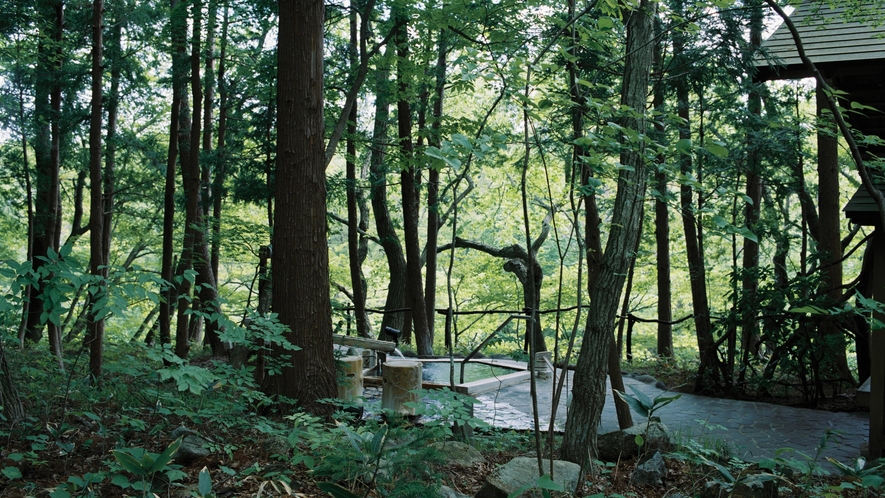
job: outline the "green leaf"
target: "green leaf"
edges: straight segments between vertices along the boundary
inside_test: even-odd
[[[633,392],[635,396],[642,404],[649,411],[654,405],[653,401],[647,396],[644,392],[632,385],[628,385]]]
[[[637,434],[634,439],[634,441],[637,446],[638,447],[642,447],[644,444],[644,439],[642,435],[641,434]]]
[[[383,446],[388,431],[388,427],[386,424],[381,426],[381,427],[374,437],[371,445],[371,449],[372,455],[379,455]]]
[[[207,468],[205,467],[199,472],[198,489],[199,494],[203,496],[207,496],[211,494],[212,488],[212,483],[210,474]]]
[[[19,479],[23,477],[20,471],[17,467],[7,466],[2,470],[2,474],[8,479],[10,480]]]
[[[335,498],[360,498],[359,496],[354,494],[348,490],[335,483],[321,482],[322,483],[317,483],[317,487],[333,496]]]
[[[129,481],[127,477],[121,474],[116,474],[111,478],[111,483],[124,489],[131,487],[131,483]]]
[[[691,139],[685,138],[676,142],[675,147],[677,151],[681,154],[687,155],[691,154],[692,148],[692,143]]]
[[[822,308],[812,305],[810,305],[788,309],[788,311],[792,313],[808,313],[814,315],[828,315],[829,313],[828,311]]]
[[[164,451],[153,463],[150,468],[149,473],[154,473],[164,468],[171,461],[173,456],[182,443],[183,435],[171,443]]]
[[[56,488],[56,489],[49,493],[50,498],[71,498],[72,495],[65,489],[60,488]]]
[[[630,408],[639,415],[643,417],[648,418],[648,409],[644,406],[635,398],[620,391],[615,391],[620,398],[627,403]]]
[[[113,450],[112,453],[120,465],[133,474],[139,476],[146,476],[148,473],[146,469],[142,467],[142,463],[130,454],[119,450]]]
[[[517,498],[521,496],[525,491],[529,490],[532,486],[530,485],[526,485],[521,487],[512,493],[507,496],[507,498]]]
[[[614,26],[613,20],[609,17],[605,16],[601,16],[597,22],[597,27],[602,30],[612,29]]]
[[[565,491],[564,487],[559,483],[553,481],[549,474],[546,474],[541,476],[536,480],[536,484],[538,488],[549,490],[563,492]]]
[[[862,483],[864,487],[874,488],[878,488],[885,482],[885,478],[878,475],[867,475],[862,478]]]
[[[718,157],[723,158],[727,157],[729,153],[728,149],[724,146],[717,143],[711,143],[705,146],[705,147],[709,152]]]

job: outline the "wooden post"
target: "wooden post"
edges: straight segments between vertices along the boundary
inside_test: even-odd
[[[343,379],[340,380],[338,386],[338,397],[343,400],[348,401],[357,401],[363,396],[363,379],[362,372],[363,360],[362,356],[349,356],[338,359],[343,366]]]
[[[408,416],[415,415],[415,409],[404,404],[408,402],[416,402],[420,399],[415,391],[421,389],[423,364],[417,361],[405,361],[399,360],[384,362],[383,370],[382,408],[392,410],[397,413]]]
[[[543,379],[548,379],[551,371],[549,366],[551,363],[551,356],[552,352],[548,351],[536,352],[535,355],[534,370],[533,374],[538,378]]]
[[[872,358],[870,392],[870,422],[869,445],[869,459],[881,458],[883,449],[883,435],[885,435],[885,330],[871,330],[871,354]],[[879,302],[885,302],[885,229],[877,225],[874,233],[873,298]],[[885,316],[877,312],[873,317],[885,323]]]

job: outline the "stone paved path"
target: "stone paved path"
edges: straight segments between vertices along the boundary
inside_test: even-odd
[[[860,454],[860,446],[868,437],[869,422],[867,413],[836,413],[762,403],[713,398],[684,394],[679,399],[661,409],[659,415],[663,423],[678,434],[708,441],[725,440],[733,447],[735,456],[751,461],[773,456],[781,448],[791,448],[813,457],[827,430],[838,431],[825,446],[820,458],[832,457],[847,464]],[[483,393],[477,396],[480,403],[475,406],[475,415],[498,427],[527,429],[533,427],[529,381],[524,383]],[[548,427],[551,411],[553,383],[551,379],[538,382],[539,404],[539,417],[543,428]],[[600,426],[600,434],[618,429],[610,387]],[[653,386],[625,376],[625,384],[636,386],[652,398],[666,392]],[[565,423],[567,404],[563,398],[560,402],[556,417],[556,427],[561,430]],[[803,456],[793,453],[791,457],[804,462]],[[568,382],[562,391],[567,394],[570,390]],[[641,422],[634,413],[634,422]]]

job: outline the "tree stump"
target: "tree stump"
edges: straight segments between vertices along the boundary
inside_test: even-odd
[[[383,376],[382,408],[392,410],[399,414],[407,416],[415,415],[415,409],[405,405],[406,402],[416,402],[420,399],[415,391],[422,387],[422,377],[423,363],[416,361],[400,361],[387,361],[382,366]]]
[[[343,400],[348,401],[356,401],[363,396],[363,378],[362,374],[363,360],[362,356],[347,356],[339,359],[343,368],[343,378],[339,381],[338,388],[338,397]]]

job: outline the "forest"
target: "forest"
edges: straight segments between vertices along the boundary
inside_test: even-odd
[[[749,399],[783,396],[809,408],[827,404],[872,376],[871,334],[883,324],[873,287],[874,227],[848,222],[842,209],[857,190],[869,189],[879,221],[885,219],[885,199],[873,185],[881,182],[880,138],[853,127],[854,116],[880,112],[832,86],[808,59],[805,79],[779,80],[769,74],[779,63],[763,43],[800,3],[769,0],[483,0],[450,2],[387,0],[6,0],[0,4],[0,285],[0,433],[10,441],[50,446],[70,457],[63,435],[74,419],[117,431],[101,444],[153,441],[157,415],[202,427],[226,412],[225,432],[258,416],[262,427],[308,420],[313,444],[321,447],[323,424],[336,410],[336,361],[332,334],[391,340],[386,330],[401,331],[400,346],[408,356],[464,356],[513,314],[531,317],[508,324],[481,352],[532,362],[536,352],[550,351],[554,365],[575,371],[567,424],[556,449],[561,459],[588,466],[609,382],[635,367],[678,378],[682,391]],[[837,8],[840,20],[883,26],[882,0],[806,0],[817,13]],[[77,497],[114,476],[107,468],[99,481],[54,487]],[[5,482],[23,481],[18,464],[3,465]]]

